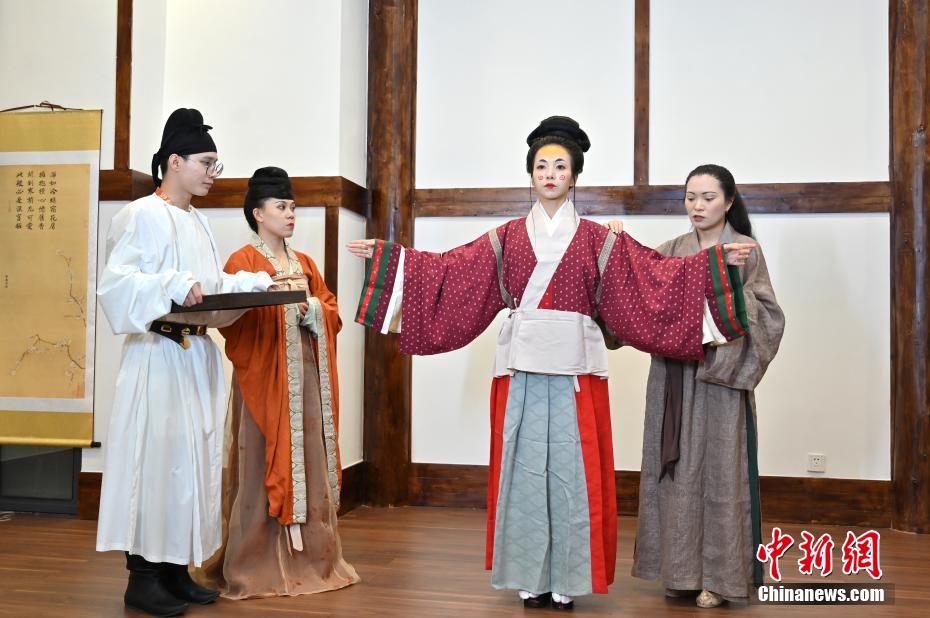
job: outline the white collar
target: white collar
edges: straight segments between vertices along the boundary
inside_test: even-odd
[[[567,198],[559,207],[551,219],[539,200],[534,205],[532,215],[535,219],[537,224],[542,223],[548,236],[552,236],[559,225],[564,213],[570,212],[574,213],[574,208],[572,202]]]

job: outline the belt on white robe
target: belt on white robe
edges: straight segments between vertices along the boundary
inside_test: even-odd
[[[152,322],[149,330],[153,332],[169,339],[179,344],[182,348],[187,349],[190,347],[190,342],[185,338],[188,336],[207,336],[207,327],[204,325],[196,325],[156,320]]]

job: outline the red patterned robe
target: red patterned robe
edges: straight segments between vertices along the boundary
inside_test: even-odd
[[[400,329],[401,352],[428,356],[461,348],[481,334],[502,309],[511,308],[499,338],[496,365],[491,391],[491,446],[488,497],[487,562],[494,587],[567,594],[605,593],[613,580],[616,551],[616,503],[605,344],[594,319],[597,315],[626,344],[653,354],[682,359],[703,359],[705,340],[729,341],[746,333],[738,272],[726,266],[721,245],[684,258],[667,257],[641,245],[625,232],[613,238],[604,226],[578,218],[570,201],[551,219],[537,203],[528,217],[509,222],[470,243],[441,254],[414,250],[387,241],[377,241],[369,264],[356,321],[384,332]]]

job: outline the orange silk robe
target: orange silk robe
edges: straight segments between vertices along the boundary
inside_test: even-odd
[[[289,411],[284,306],[253,308],[230,326],[219,329],[227,341],[225,350],[235,369],[235,375],[247,407],[265,439],[265,481],[269,502],[269,515],[284,525],[294,524],[292,462]],[[338,432],[338,382],[334,339],[342,326],[335,297],[325,284],[319,270],[308,255],[294,251],[308,279],[310,295],[318,298],[322,306],[329,353],[328,360],[332,400],[333,419]],[[232,274],[239,271],[266,272],[273,277],[277,274],[271,263],[253,246],[248,245],[233,253],[224,269]],[[314,340],[314,350],[319,360],[319,344]],[[305,392],[305,396],[320,396],[318,391]],[[337,474],[341,477],[337,446]]]

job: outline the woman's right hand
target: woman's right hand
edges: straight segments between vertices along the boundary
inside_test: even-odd
[[[603,225],[616,235],[622,234],[623,230],[623,222],[619,220],[612,220]]]
[[[367,259],[372,257],[376,239],[365,239],[363,240],[357,240],[349,241],[346,246],[351,253],[359,257]]]
[[[758,246],[753,243],[729,243],[723,245],[725,253],[725,257],[727,265],[742,266],[747,262],[751,252]]]

